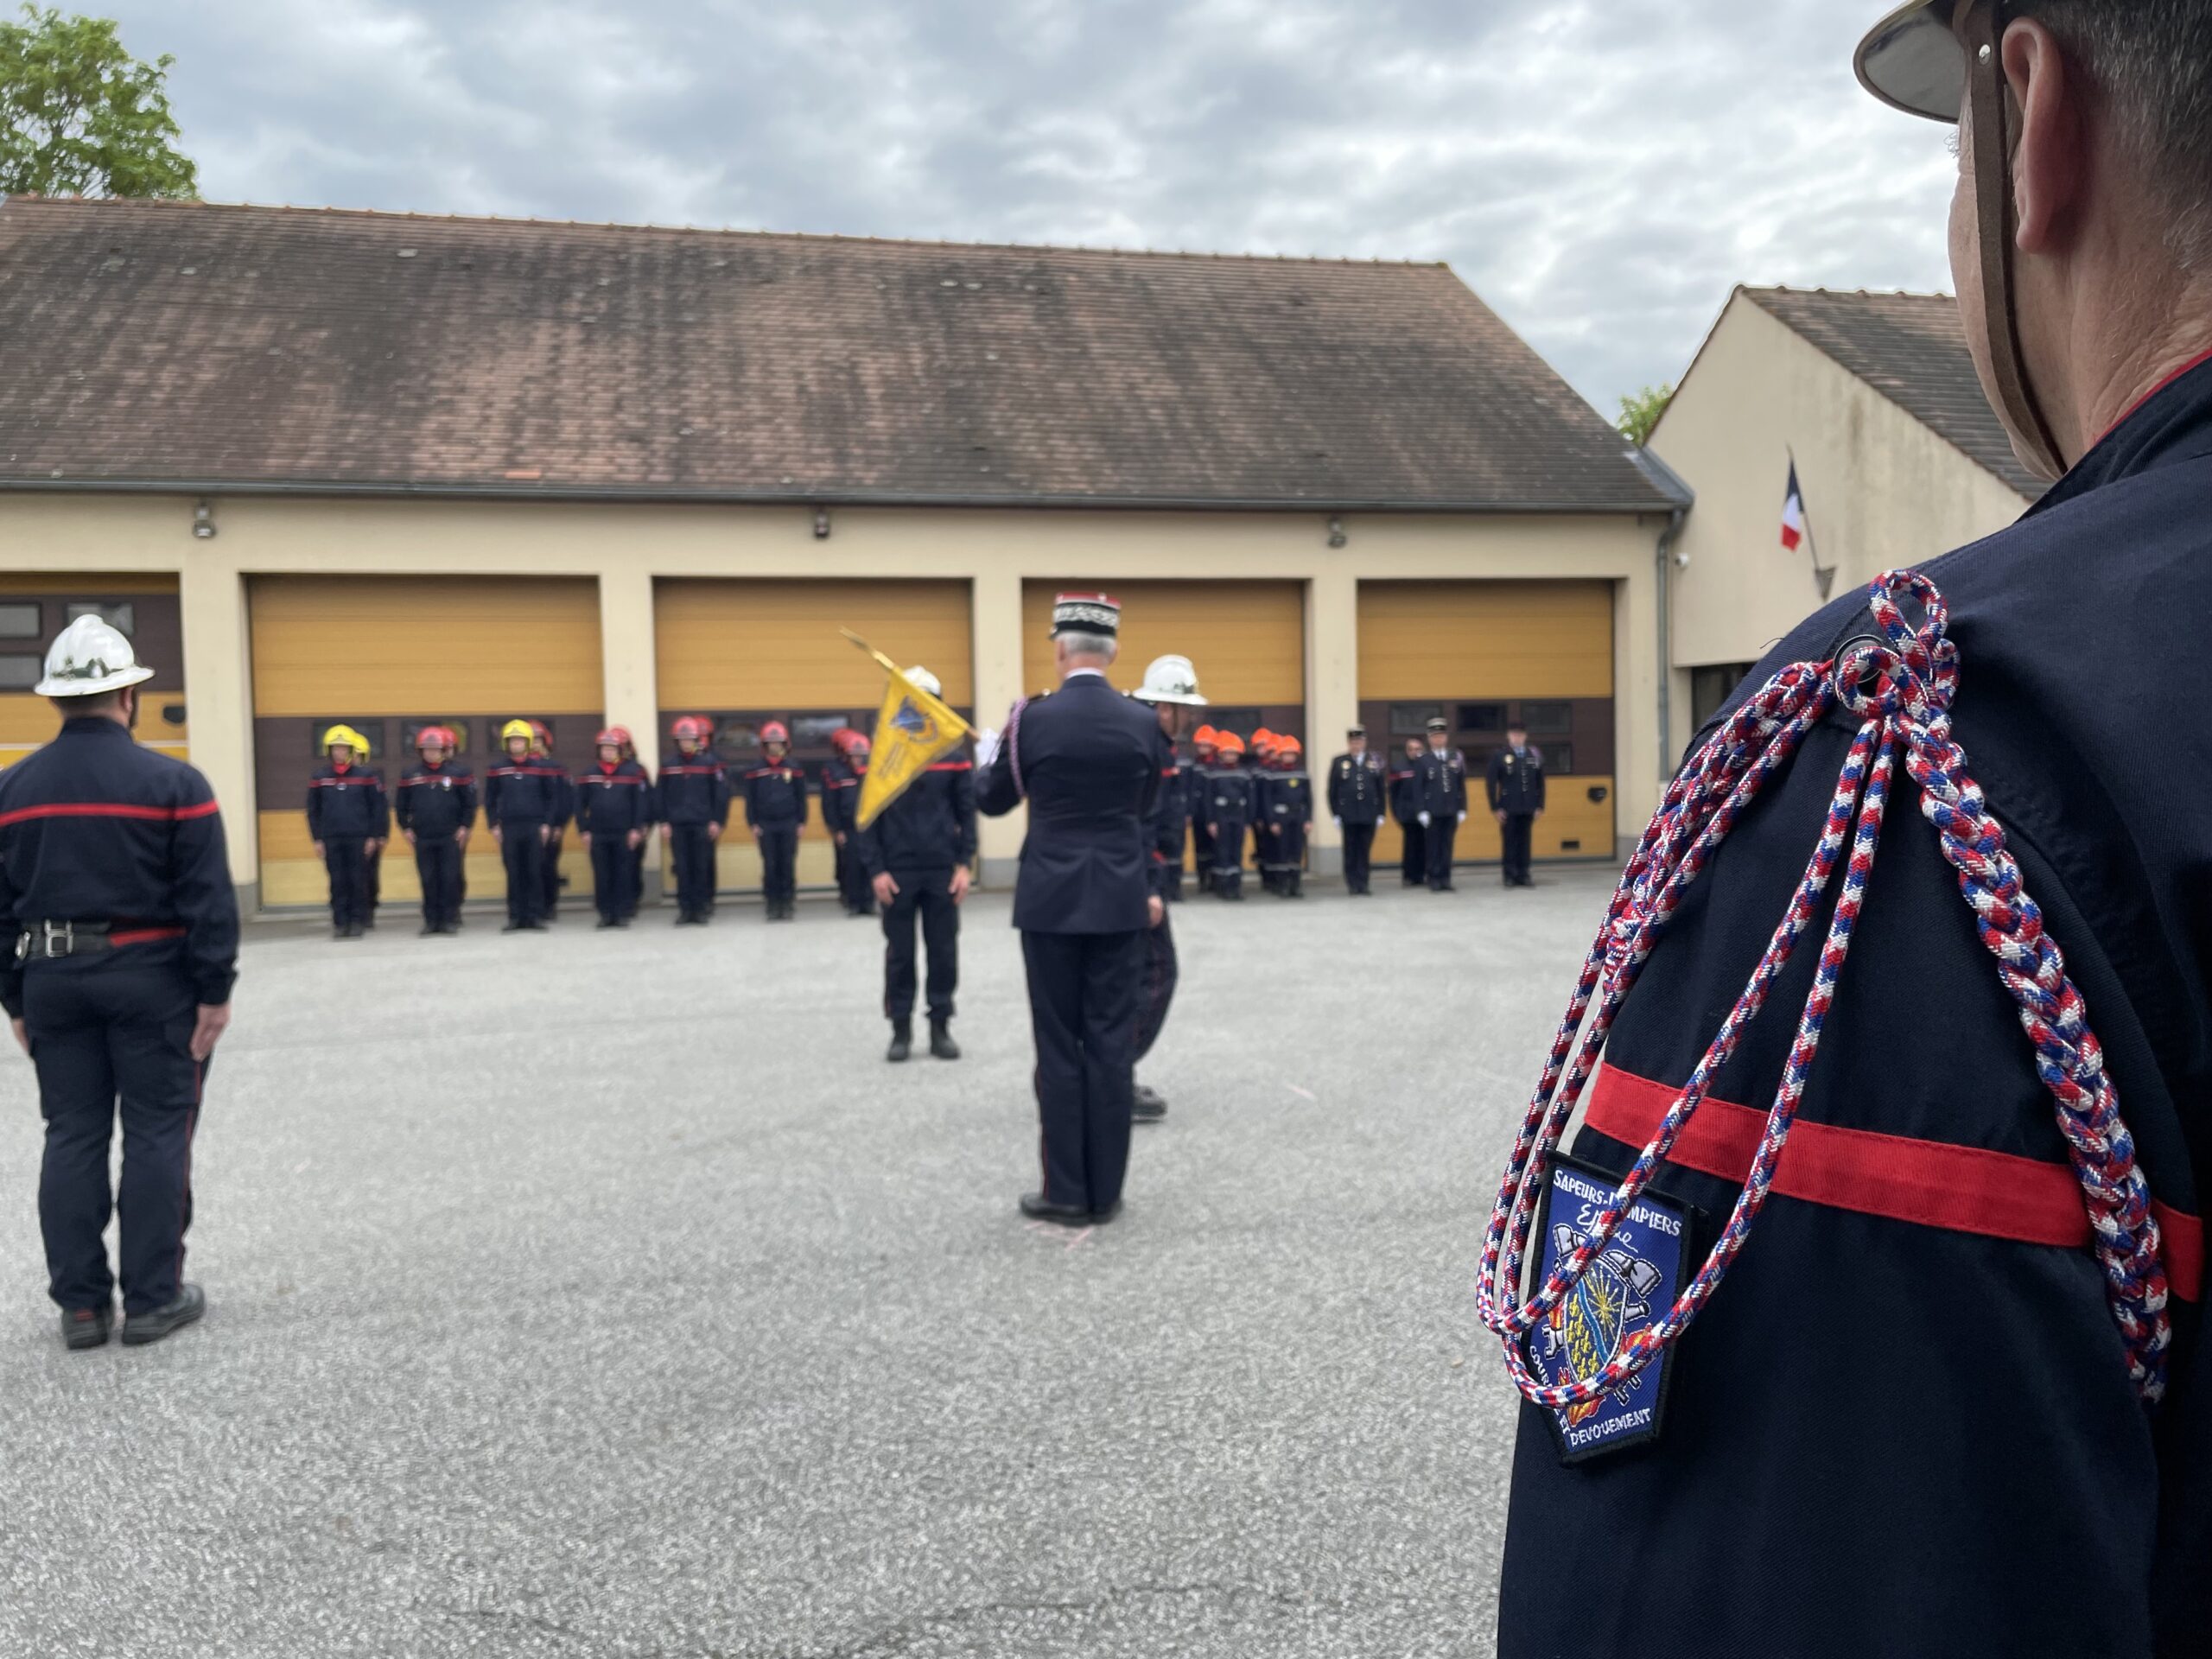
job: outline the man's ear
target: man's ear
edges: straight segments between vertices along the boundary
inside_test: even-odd
[[[2001,44],[2002,68],[2018,115],[2017,138],[2012,168],[2017,221],[2016,244],[2022,253],[2042,256],[2063,251],[2075,231],[2086,176],[2086,82],[2074,73],[2047,28],[2038,22],[2022,20],[2007,28]]]

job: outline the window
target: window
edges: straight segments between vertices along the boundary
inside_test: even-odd
[[[72,601],[65,607],[66,621],[73,621],[86,615],[98,616],[128,638],[135,634],[135,607],[130,602]]]
[[[1726,705],[1737,686],[1747,677],[1754,665],[1747,663],[1703,665],[1691,669],[1691,718],[1694,728],[1700,728]]]
[[[1428,719],[1443,715],[1446,710],[1440,702],[1408,702],[1389,704],[1389,730],[1394,736],[1424,736]]]
[[[0,655],[0,690],[29,690],[43,676],[42,660],[38,656],[24,654]]]
[[[1531,735],[1548,734],[1564,736],[1573,732],[1573,703],[1565,700],[1528,700],[1521,703],[1522,717]]]
[[[41,606],[35,602],[0,603],[0,638],[16,639],[37,639],[42,633]]]
[[[1459,730],[1463,733],[1484,734],[1503,734],[1507,724],[1505,705],[1500,702],[1465,702],[1458,705],[1457,715]]]
[[[797,715],[791,723],[793,750],[829,750],[832,734],[850,724],[849,716],[843,714]]]
[[[1573,775],[1574,770],[1573,745],[1567,742],[1557,741],[1541,745],[1535,745],[1532,741],[1531,747],[1538,749],[1545,771],[1554,776]]]

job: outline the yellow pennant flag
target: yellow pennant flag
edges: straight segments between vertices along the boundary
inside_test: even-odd
[[[873,747],[857,810],[857,826],[865,829],[939,757],[954,747],[973,730],[951,708],[913,683],[891,661],[847,630],[844,636],[875,658],[890,677],[872,741]]]

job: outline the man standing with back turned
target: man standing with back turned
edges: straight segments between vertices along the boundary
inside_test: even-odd
[[[1611,1030],[1573,1147],[1581,1164],[1531,1174],[1549,1219],[1524,1233],[1536,1271],[1505,1318],[1484,1269],[1484,1309],[1546,1398],[1522,1406],[1499,1606],[1503,1659],[1565,1654],[2169,1659],[2212,1651],[2212,1401],[2201,1215],[2212,1169],[2212,0],[1913,0],[1861,44],[1859,78],[1887,103],[1961,126],[1950,248],[1970,355],[2020,459],[2054,486],[2012,528],[1825,607],[1786,639],[1703,734],[1600,953]],[[1633,1206],[1613,1190],[1670,1116],[1672,1144]],[[1663,874],[1695,860],[1705,874],[1679,892]],[[1735,779],[1757,786],[1741,816],[1724,802]]]
[[[190,1154],[207,1061],[228,1020],[239,925],[217,802],[200,772],[132,741],[140,686],[154,671],[137,664],[129,640],[98,616],[76,620],[54,641],[35,692],[54,700],[65,722],[54,741],[0,775],[0,936],[10,942],[0,990],[16,1039],[34,1058],[47,1134],[38,1202],[51,1283],[67,1347],[88,1350],[109,1340],[115,1282],[102,1239],[111,1211],[119,1209],[125,1344],[152,1343],[202,1315],[205,1296],[181,1278],[191,1211]],[[119,1205],[110,1191],[110,1146],[119,1096],[124,1141]]]
[[[1025,1215],[1070,1227],[1110,1221],[1118,1211],[1131,1135],[1134,1059],[1144,932],[1165,915],[1164,900],[1149,888],[1144,830],[1159,789],[1167,748],[1153,711],[1116,693],[1104,677],[1118,651],[1119,603],[1103,594],[1060,594],[1054,602],[1052,634],[1060,691],[1015,705],[1002,736],[986,741],[976,778],[976,804],[986,816],[1003,816],[1026,799],[1030,810],[1015,891],[1014,925],[1021,931],[1036,1048],[1043,1185],[1020,1201]]]

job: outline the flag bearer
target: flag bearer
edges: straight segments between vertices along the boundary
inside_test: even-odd
[[[130,641],[96,615],[65,627],[48,652],[36,694],[54,700],[64,721],[54,740],[0,774],[0,996],[18,1044],[32,1056],[46,1129],[37,1204],[50,1285],[67,1349],[92,1349],[110,1339],[116,1283],[103,1240],[111,1216],[118,1219],[124,1344],[150,1344],[201,1316],[207,1299],[182,1277],[192,1209],[192,1144],[211,1052],[228,1022],[238,936],[238,912],[216,800],[198,771],[131,741],[141,687],[154,670],[137,664]],[[124,1139],[119,1189],[111,1186],[111,1148],[118,1109]]]
[[[341,724],[330,727],[322,736],[327,763],[311,778],[306,803],[308,826],[316,853],[324,859],[328,874],[334,936],[342,940],[360,938],[367,923],[370,906],[369,864],[380,849],[390,828],[389,804],[379,772],[359,764],[368,754],[369,742],[353,728]]]
[[[1401,755],[1395,760],[1386,779],[1392,816],[1402,828],[1401,885],[1410,887],[1422,885],[1427,880],[1427,847],[1420,798],[1417,769],[1424,747],[1420,738],[1408,737]]]
[[[1266,861],[1263,868],[1272,879],[1267,885],[1280,897],[1302,898],[1302,876],[1306,838],[1313,815],[1311,779],[1304,766],[1302,744],[1295,736],[1278,736],[1269,773],[1255,781],[1256,814],[1262,823]]]
[[[893,1031],[886,1058],[900,1063],[911,1054],[916,987],[915,927],[918,917],[928,958],[926,995],[931,1055],[954,1060],[961,1054],[949,1031],[958,976],[958,908],[969,888],[977,842],[973,762],[957,747],[932,763],[857,834],[856,849],[880,910],[887,944],[885,1011]],[[933,697],[942,697],[941,682],[925,667],[906,670],[906,677]]]
[[[1162,789],[1147,825],[1154,903],[1150,906],[1143,978],[1140,989],[1135,1058],[1141,1065],[1156,1042],[1168,1013],[1179,977],[1179,959],[1166,903],[1179,883],[1186,819],[1190,808],[1174,758],[1175,744],[1190,708],[1206,706],[1190,658],[1171,654],[1151,663],[1135,699],[1154,708],[1162,747]],[[1155,1122],[1166,1116],[1166,1102],[1156,1090],[1140,1083],[1134,1087],[1133,1121]],[[1174,800],[1169,798],[1171,779],[1176,784]],[[1188,780],[1202,789],[1203,779]]]
[[[1467,771],[1463,753],[1448,745],[1448,726],[1442,717],[1432,717],[1427,723],[1427,745],[1414,766],[1420,820],[1424,830],[1427,884],[1432,892],[1452,892],[1454,845],[1457,830],[1467,816]]]
[[[500,848],[506,879],[508,919],[503,931],[544,931],[545,865],[552,838],[550,820],[558,799],[557,785],[562,775],[534,758],[535,734],[531,721],[513,718],[500,728],[504,759],[487,772],[484,792],[486,816],[493,835]]]
[[[1185,810],[1189,823],[1192,858],[1200,891],[1212,891],[1215,860],[1212,832],[1205,814],[1209,803],[1206,791],[1212,770],[1219,764],[1218,734],[1210,724],[1201,724],[1192,736],[1194,759],[1186,779]]]
[[[618,726],[601,730],[595,738],[596,765],[586,770],[577,784],[576,824],[589,846],[600,929],[627,927],[638,902],[632,889],[638,870],[631,855],[641,845],[652,819],[652,782],[637,760],[625,757],[632,739],[626,728]]]
[[[807,789],[804,772],[791,760],[788,728],[781,721],[768,721],[760,729],[762,763],[747,772],[745,780],[745,817],[761,853],[766,920],[791,920],[795,913],[795,864],[798,839],[807,816]]]
[[[1487,801],[1501,829],[1503,844],[1503,880],[1508,887],[1533,886],[1530,862],[1533,825],[1545,808],[1545,779],[1541,752],[1528,743],[1526,727],[1517,720],[1508,726],[1508,746],[1491,757],[1486,772]]]
[[[659,815],[667,826],[671,861],[674,868],[677,893],[677,925],[702,925],[710,918],[717,882],[716,849],[731,804],[727,772],[709,746],[712,728],[702,716],[679,716],[671,728],[676,755],[662,767],[658,791]]]
[[[823,765],[820,780],[823,819],[833,839],[836,880],[842,908],[852,917],[874,914],[873,887],[857,845],[857,806],[868,749],[867,740],[858,732],[847,727],[832,734],[833,757]]]
[[[1375,832],[1385,810],[1386,784],[1379,763],[1369,749],[1364,727],[1354,726],[1347,730],[1347,751],[1332,760],[1327,785],[1327,804],[1330,815],[1342,833],[1344,875],[1348,892],[1357,896],[1371,893],[1370,855]]]
[[[559,899],[565,879],[561,864],[566,834],[577,804],[574,778],[555,756],[553,733],[543,721],[530,721],[532,734],[531,763],[547,785],[549,813],[545,856],[540,870],[542,900],[538,912],[540,921],[549,925],[557,920]]]
[[[414,851],[423,896],[423,937],[457,932],[463,893],[462,862],[477,810],[477,793],[472,771],[453,760],[458,740],[450,728],[429,724],[417,732],[418,764],[404,772],[395,796],[395,812],[399,829]]]
[[[1211,770],[1205,785],[1205,812],[1214,849],[1213,890],[1224,899],[1241,902],[1244,835],[1252,816],[1253,780],[1242,764],[1244,757],[1244,740],[1231,731],[1217,734],[1217,747],[1218,764]]]

